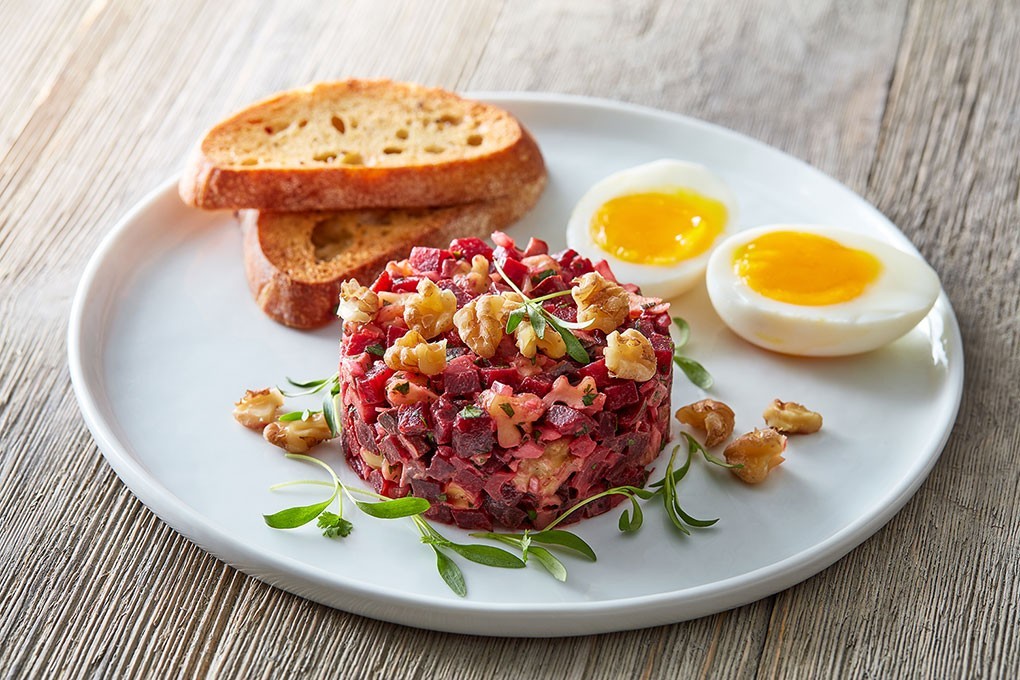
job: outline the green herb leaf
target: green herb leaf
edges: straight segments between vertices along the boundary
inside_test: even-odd
[[[357,506],[365,513],[381,519],[391,519],[407,517],[423,514],[431,507],[429,501],[423,498],[408,496],[406,497],[387,501],[373,502],[356,501]]]
[[[308,388],[297,392],[290,392],[280,389],[281,393],[287,397],[296,397],[309,395],[317,393],[327,388],[335,388],[338,392],[338,375],[335,374],[329,378],[305,382],[296,382],[289,378],[286,380],[293,386],[301,388]]]
[[[406,381],[401,383],[396,384],[392,389],[397,392],[404,395],[408,395],[410,384]]]
[[[462,408],[459,413],[459,417],[468,419],[481,417],[485,414],[477,405],[470,404]]]
[[[673,317],[672,319],[678,330],[678,336],[675,342],[675,349],[678,350],[687,344],[690,334],[690,328],[688,323],[681,317]]]
[[[507,322],[505,330],[507,334],[513,333],[523,320],[526,315],[526,309],[523,305],[510,312]]]
[[[286,379],[289,384],[295,387],[302,388],[311,388],[321,386],[333,378],[327,378],[303,382],[299,382],[287,377]]]
[[[377,343],[373,343],[365,347],[365,351],[371,354],[381,357],[385,355],[385,347],[381,344]]]
[[[561,336],[566,346],[567,353],[571,358],[580,363],[586,365],[591,361],[589,356],[575,335],[567,329],[562,327],[557,322],[552,322],[552,326]]]
[[[530,536],[531,541],[548,545],[553,545],[571,550],[583,556],[594,563],[597,559],[596,553],[589,544],[575,534],[568,531],[553,529],[532,533]]]
[[[597,397],[597,392],[593,391],[589,391],[584,393],[582,397],[582,402],[584,406],[591,406],[594,402]]]
[[[718,518],[709,520],[701,520],[694,518],[685,512],[683,510],[675,500],[675,510],[681,519],[690,526],[702,528],[711,526],[718,522]]]
[[[555,579],[561,582],[565,582],[567,578],[567,572],[565,567],[559,559],[546,549],[538,546],[531,546],[530,553]]]
[[[306,411],[295,411],[287,413],[283,415],[279,416],[277,420],[281,422],[290,422],[304,419],[305,414],[310,412]]]
[[[499,404],[501,409],[508,417],[513,418],[515,414],[513,407],[509,403],[503,402]]]
[[[323,535],[329,538],[340,538],[348,536],[353,528],[353,524],[338,515],[328,511],[323,511],[318,517],[317,526],[323,530]]]
[[[544,338],[547,325],[546,317],[543,309],[538,305],[530,305],[531,309],[529,311],[529,320],[538,338]]]
[[[461,597],[466,597],[467,590],[463,574],[454,561],[444,554],[435,546],[432,547],[437,557],[437,568],[442,578],[454,593]]]
[[[636,532],[643,525],[643,513],[636,497],[631,496],[632,510],[630,514],[625,510],[621,515],[618,523],[620,531],[629,533]]]
[[[488,566],[503,568],[522,568],[526,565],[522,560],[506,550],[493,546],[469,544],[465,545],[451,543],[445,546],[471,561]]]
[[[680,367],[683,372],[692,383],[701,388],[707,390],[714,384],[714,380],[707,370],[698,362],[690,358],[678,355],[674,355],[673,360],[676,365]]]
[[[287,508],[269,515],[263,515],[265,523],[272,528],[281,529],[288,529],[300,527],[310,522],[321,514],[333,501],[336,497],[339,489],[337,487],[329,498],[324,501],[310,505]]]
[[[340,430],[340,423],[337,411],[338,407],[337,402],[339,396],[331,393],[325,396],[323,400],[323,406],[322,411],[323,415],[332,437],[336,437]]]

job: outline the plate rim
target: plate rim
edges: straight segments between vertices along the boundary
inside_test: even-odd
[[[85,268],[74,295],[66,336],[69,372],[79,409],[99,449],[121,480],[142,503],[176,531],[215,557],[264,582],[326,605],[383,620],[435,630],[467,634],[528,637],[551,637],[609,632],[678,622],[737,607],[785,590],[824,570],[869,538],[898,513],[928,477],[954,429],[962,398],[965,357],[958,320],[943,288],[935,305],[947,322],[943,331],[956,355],[947,369],[946,386],[953,398],[944,430],[934,446],[923,452],[915,466],[874,507],[822,541],[774,563],[721,580],[668,592],[594,601],[542,603],[508,603],[455,600],[429,595],[397,593],[363,581],[345,582],[343,573],[323,569],[284,555],[261,553],[219,528],[146,471],[117,438],[98,407],[82,363],[87,337],[82,332],[92,295],[108,255],[144,213],[177,189],[176,175],[158,185],[132,206],[100,241]],[[919,255],[911,240],[873,205],[830,175],[781,150],[736,131],[670,111],[598,97],[547,92],[477,91],[465,95],[505,105],[570,105],[654,117],[665,122],[700,128],[727,136],[799,165],[857,199],[859,205],[893,228],[891,235]],[[535,615],[546,617],[542,624],[535,625]]]

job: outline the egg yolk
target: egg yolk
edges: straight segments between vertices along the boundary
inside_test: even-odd
[[[802,232],[782,231],[765,234],[742,246],[736,251],[733,264],[735,272],[753,290],[766,297],[786,303],[809,306],[821,306],[849,301],[859,296],[869,284],[876,280],[882,268],[878,259],[869,252],[847,247],[827,237]]]
[[[604,203],[594,215],[591,222],[591,235],[596,244],[603,250],[621,260],[638,264],[671,265],[696,256],[708,250],[726,225],[727,209],[721,202],[686,189],[667,190],[619,196]]]

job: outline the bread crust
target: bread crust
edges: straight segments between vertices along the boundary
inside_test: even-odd
[[[532,182],[546,175],[545,164],[538,146],[528,131],[511,115],[495,107],[462,99],[446,91],[390,81],[349,80],[338,83],[322,83],[299,90],[285,92],[247,108],[213,127],[194,150],[179,185],[180,197],[189,205],[205,209],[254,209],[292,212],[341,210],[394,207],[436,207],[498,199],[512,193],[516,184]],[[278,167],[232,166],[213,158],[217,141],[277,107],[288,98],[313,97],[319,92],[329,92],[333,98],[346,93],[373,93],[392,98],[402,96],[454,105],[499,119],[504,125],[506,136],[502,146],[482,155],[441,159],[432,162],[382,166],[323,165]]]
[[[327,268],[315,263],[310,244],[297,249],[282,241],[300,231],[300,239],[309,239],[316,224],[331,217],[329,213],[318,212],[286,215],[255,210],[243,210],[238,213],[243,239],[245,270],[250,290],[257,304],[269,317],[282,324],[299,329],[312,329],[326,324],[335,319],[335,311],[341,282],[352,277],[367,284],[380,273],[388,261],[406,258],[413,246],[447,247],[453,238],[472,236],[483,238],[516,222],[536,204],[544,188],[547,179],[543,173],[539,178],[517,184],[513,193],[492,200],[429,210],[415,219],[414,241],[389,240],[368,258],[353,266]],[[289,227],[281,229],[282,221],[287,221]]]

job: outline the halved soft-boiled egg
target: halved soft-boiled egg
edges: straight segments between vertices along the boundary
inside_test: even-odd
[[[685,292],[702,278],[711,251],[735,220],[736,200],[731,190],[720,178],[701,165],[674,160],[660,160],[614,173],[592,186],[575,207],[567,227],[567,245],[593,260],[607,259],[618,279],[639,285],[645,295],[670,298]]]
[[[873,238],[849,231],[814,225],[770,225],[738,233],[724,240],[711,256],[706,273],[707,288],[712,303],[722,320],[736,333],[755,345],[778,352],[807,356],[839,356],[871,351],[906,334],[926,316],[940,294],[939,276],[922,259]]]

